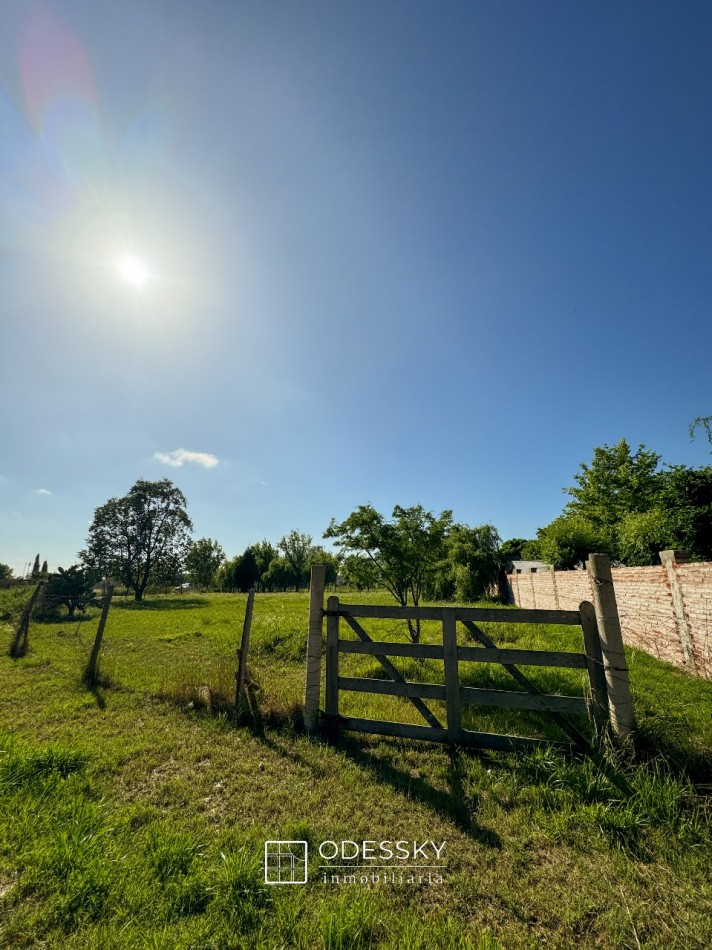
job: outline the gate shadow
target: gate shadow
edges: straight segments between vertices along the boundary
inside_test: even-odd
[[[464,783],[466,770],[463,755],[459,750],[443,750],[449,759],[447,774],[448,792],[439,789],[421,776],[414,776],[390,761],[373,755],[357,740],[347,737],[340,737],[334,745],[361,768],[370,772],[378,781],[387,783],[400,793],[419,802],[439,814],[447,817],[462,831],[482,844],[497,849],[502,849],[501,839],[497,833],[477,823],[473,815],[473,810],[477,804],[467,792]]]
[[[484,846],[499,849],[503,847],[500,835],[477,823],[472,813],[477,804],[467,792],[464,785],[465,760],[459,750],[444,750],[449,757],[447,777],[450,790],[446,791],[437,788],[423,777],[416,777],[391,762],[372,755],[356,739],[342,735],[335,741],[330,742],[331,747],[342,753],[363,770],[369,772],[377,782],[389,784],[398,793],[429,808],[439,816],[448,818],[458,829]],[[315,765],[298,753],[286,749],[266,731],[259,729],[251,729],[251,734],[275,753],[313,771]]]

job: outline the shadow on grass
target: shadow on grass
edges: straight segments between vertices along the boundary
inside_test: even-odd
[[[422,776],[416,776],[395,764],[394,759],[399,753],[392,745],[393,758],[385,759],[372,754],[359,740],[345,735],[330,743],[364,771],[368,771],[377,782],[389,784],[396,792],[429,808],[439,815],[443,815],[454,823],[460,830],[487,847],[502,849],[502,842],[498,834],[480,825],[474,820],[473,813],[477,803],[468,792],[465,785],[466,763],[460,750],[448,750],[447,782],[449,787],[446,791],[437,788]],[[323,766],[316,766],[298,752],[290,751],[272,737],[272,730],[264,728],[263,722],[248,727],[253,735],[279,756],[286,758],[316,773],[319,780],[324,781]],[[283,735],[294,736],[288,725]]]
[[[449,787],[447,791],[442,791],[421,776],[415,776],[399,767],[391,759],[387,760],[373,755],[357,740],[350,737],[341,737],[336,744],[341,751],[361,768],[370,772],[377,780],[391,785],[394,790],[425,805],[438,814],[445,815],[462,831],[482,844],[499,850],[503,845],[498,834],[480,825],[474,820],[473,811],[477,804],[468,793],[464,782],[466,768],[462,753],[458,750],[448,750],[447,782]]]
[[[672,718],[663,722],[651,717],[648,719],[642,718],[638,721],[635,736],[635,750],[637,760],[643,762],[661,758],[677,777],[687,776],[694,785],[705,788],[708,792],[712,791],[712,757],[707,749],[697,749],[690,745],[689,734],[684,725],[676,722]]]
[[[94,698],[98,707],[102,711],[104,711],[106,707],[106,700],[105,689],[100,683],[92,686],[87,685],[88,692],[90,692]]]
[[[146,599],[139,601],[132,600],[113,602],[112,609],[125,610],[167,610],[189,609],[209,607],[210,603],[209,599],[204,597],[166,597],[164,598]]]

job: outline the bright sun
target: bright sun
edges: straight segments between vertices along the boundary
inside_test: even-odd
[[[120,275],[126,282],[138,289],[144,287],[150,278],[150,273],[143,261],[133,255],[127,254],[117,262],[117,268]]]

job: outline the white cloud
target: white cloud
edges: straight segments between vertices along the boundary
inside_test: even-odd
[[[39,488],[36,493],[39,495],[48,496],[50,496],[54,493],[51,491],[43,488]]]
[[[180,448],[168,453],[156,452],[153,458],[172,467],[180,467],[187,463],[196,464],[208,469],[213,468],[219,464],[219,459],[210,453],[196,452],[187,450]]]

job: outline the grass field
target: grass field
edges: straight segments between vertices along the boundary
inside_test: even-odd
[[[546,750],[528,754],[465,753],[427,744],[347,735],[332,744],[299,733],[307,620],[307,594],[257,595],[250,662],[259,687],[260,720],[236,725],[226,705],[231,693],[246,598],[239,595],[190,595],[151,598],[141,605],[116,597],[106,628],[101,684],[90,692],[80,681],[97,625],[98,611],[80,623],[32,623],[28,656],[14,661],[6,653],[25,591],[0,591],[0,776],[0,945],[9,947],[106,948],[331,948],[712,947],[712,848],[709,819],[712,743],[712,687],[634,650],[628,654],[638,723],[638,754],[607,769]],[[263,883],[264,842],[272,839],[308,841],[313,851],[325,840],[445,841],[443,883],[325,884],[314,869],[307,885],[276,887]],[[580,631],[565,628],[529,628],[506,624],[488,629],[500,644],[580,650]],[[561,739],[555,727],[536,714],[470,710],[467,726]],[[419,721],[407,700],[353,695],[344,698],[344,711],[369,717]],[[582,675],[578,671],[539,670],[531,674],[548,691],[581,695]],[[442,682],[442,663],[395,661],[410,678]],[[478,665],[467,682],[512,688],[502,671]],[[347,656],[348,674],[379,675],[372,659]],[[404,638],[396,622],[363,623],[380,637]],[[369,594],[366,601],[389,603],[387,595]],[[438,634],[426,626],[424,642]]]

